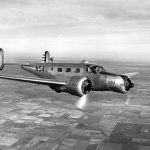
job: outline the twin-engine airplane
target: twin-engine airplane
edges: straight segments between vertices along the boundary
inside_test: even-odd
[[[22,77],[8,76],[0,75],[0,78],[4,79],[21,81],[26,82],[38,84],[47,85],[52,89],[59,93],[62,92],[66,92],[72,94],[72,95],[81,96],[88,94],[92,91],[112,91],[120,93],[127,93],[130,89],[134,87],[134,85],[131,81],[131,76],[135,75],[136,73],[121,74],[121,75],[116,74],[108,72],[103,66],[92,63],[86,62],[88,61],[83,61],[79,63],[57,63],[55,62],[53,57],[50,58],[50,53],[47,51],[45,51],[44,55],[43,59],[44,57],[43,63],[21,64],[21,68],[41,78],[26,78]],[[2,48],[0,48],[0,52],[1,62],[0,70],[2,70],[3,69],[5,65],[15,65],[13,64],[4,63],[4,52]]]

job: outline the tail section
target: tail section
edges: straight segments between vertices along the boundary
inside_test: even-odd
[[[18,65],[18,63],[5,63],[4,65],[4,52],[2,48],[0,48],[0,71],[3,70],[5,64],[6,65]],[[44,59],[42,61],[45,63],[51,63],[55,62],[55,58],[54,57],[50,57],[50,53],[48,51],[44,51],[46,52],[44,53],[42,58]],[[24,64],[19,64],[22,65],[28,65],[28,63],[22,63]]]
[[[47,51],[45,51],[42,58],[44,59],[42,61],[45,63],[49,63],[50,61],[50,53]]]
[[[45,51],[42,58],[43,58],[42,62],[44,63],[48,63],[52,62],[52,64],[55,60],[55,58],[54,57],[50,57],[50,53],[47,51]]]
[[[0,70],[3,70],[4,66],[4,52],[2,48],[0,48]]]

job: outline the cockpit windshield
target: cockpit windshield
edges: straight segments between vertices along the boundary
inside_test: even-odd
[[[87,69],[88,74],[89,73],[92,73],[97,74],[95,73],[106,72],[107,71],[104,67],[100,66],[92,65],[94,66],[89,66]]]

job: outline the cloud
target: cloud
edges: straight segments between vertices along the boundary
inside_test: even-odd
[[[150,39],[150,1],[148,0],[141,1],[141,0],[40,0],[6,0],[4,1],[0,1],[0,45],[4,47],[10,51],[11,49],[17,52],[21,50],[27,52],[36,49],[37,53],[43,48],[48,49],[52,48],[59,51],[55,54],[61,56],[64,54],[71,56],[73,50],[74,52],[74,56],[78,56],[78,51],[83,55],[96,57],[100,53],[99,57],[104,57],[115,58],[114,54],[121,58],[122,58],[122,54],[126,54],[127,51],[134,51],[127,57],[132,58],[136,50],[137,59],[142,54],[138,51],[145,51],[142,56],[148,57],[148,49],[150,49],[149,41]]]
[[[106,21],[113,20],[119,22],[117,19],[126,20],[144,20],[150,19],[150,8],[149,10],[150,2],[147,0],[141,2],[141,0],[133,0],[135,1],[127,0],[113,0],[115,1],[109,0],[85,0],[87,1],[81,0],[72,1],[68,0],[46,0],[42,1],[34,0],[27,1],[23,0],[7,0],[5,1],[0,1],[0,23],[1,27],[4,26],[7,28],[14,27],[18,27],[43,26],[47,25],[50,26],[60,26],[58,27],[71,26],[76,24],[89,23],[102,24],[104,20]]]

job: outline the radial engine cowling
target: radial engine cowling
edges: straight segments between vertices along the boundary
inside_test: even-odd
[[[92,89],[92,86],[90,81],[85,77],[78,76],[74,76],[72,77],[71,77],[66,86],[67,90],[67,92],[73,95],[79,96],[83,96],[84,95],[89,94]]]
[[[131,81],[131,79],[124,75],[120,76],[122,77],[124,81],[124,85],[125,89],[127,92],[132,88],[134,87],[134,85]]]

